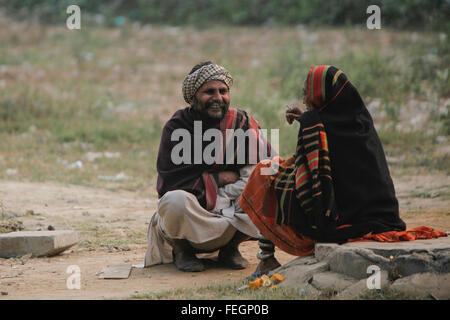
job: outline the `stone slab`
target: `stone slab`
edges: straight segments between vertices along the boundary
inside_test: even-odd
[[[278,273],[284,276],[285,280],[279,284],[279,287],[295,288],[300,290],[309,287],[312,278],[314,274],[327,271],[329,270],[329,265],[325,262],[318,262],[311,264],[291,264],[289,267],[285,268],[282,267],[274,271],[274,273]]]
[[[350,250],[353,248],[362,248],[371,250],[376,254],[388,258],[391,256],[395,256],[414,253],[436,253],[434,254],[450,251],[450,236],[432,239],[408,241],[392,242],[379,242],[373,241],[355,242],[351,242],[340,245],[333,243],[319,243],[315,245],[315,257],[320,260],[324,260],[337,248],[345,248]]]
[[[443,237],[443,238],[424,240],[406,241],[391,243],[377,242],[359,242],[347,243],[342,245],[326,243],[316,244],[315,258],[320,261],[328,261],[331,271],[344,274],[357,279],[367,278],[368,274],[368,267],[375,265],[388,273],[391,279],[407,276],[417,273],[431,272],[438,273],[448,273],[450,270],[450,237]]]
[[[372,286],[373,282],[368,279],[362,279],[351,285],[347,287],[336,295],[336,299],[343,300],[358,299],[362,294],[370,292],[372,290],[379,290],[375,288],[369,288],[368,280]],[[380,289],[385,288],[389,288],[390,284],[388,273],[385,271],[380,271]]]
[[[323,272],[314,274],[311,281],[311,285],[320,290],[330,290],[338,292],[342,291],[348,287],[359,281],[349,277],[342,274],[329,271],[330,272]]]
[[[367,278],[368,274],[368,268],[373,265],[376,265],[381,268],[385,270],[385,265],[388,261],[384,261],[376,258],[382,258],[375,255],[371,251],[366,249],[358,248],[358,250],[349,250],[345,248],[337,247],[333,252],[326,261],[328,262],[330,267],[330,271],[343,274],[356,279],[360,279]]]
[[[369,290],[367,287],[367,283],[366,279],[363,279],[348,287],[344,290],[338,293],[335,297],[338,300],[347,300],[358,299],[359,296]]]
[[[78,242],[78,235],[75,231],[69,230],[58,230],[54,231],[22,231],[0,234],[0,258],[12,258],[19,257],[30,254],[34,257],[49,256],[56,255],[66,250]]]
[[[321,262],[312,255],[308,255],[310,256],[304,256],[298,257],[290,261],[276,269],[270,272],[270,276],[274,273],[279,273],[283,270],[302,265],[310,265],[318,263],[319,262]]]
[[[106,279],[125,279],[129,278],[131,272],[132,266],[133,265],[127,264],[115,264],[113,265],[108,265],[103,271],[99,278]]]
[[[430,298],[440,300],[450,300],[450,276],[448,273],[444,274],[426,273],[420,273],[416,274],[396,280],[391,286],[391,288],[405,293],[410,295],[417,296],[423,299]]]
[[[375,280],[379,281],[380,289],[396,289],[410,293],[420,294],[423,298],[442,299],[450,299],[450,237],[433,239],[396,242],[392,243],[368,241],[347,243],[340,245],[332,243],[316,243],[314,255],[297,258],[273,271],[282,274],[286,279],[278,286],[293,288],[302,296],[309,297],[315,295],[319,297],[331,293],[336,294],[335,299],[358,299],[364,293],[371,294],[371,290],[378,292],[378,288],[372,288]],[[380,277],[375,279],[375,271],[380,271]]]

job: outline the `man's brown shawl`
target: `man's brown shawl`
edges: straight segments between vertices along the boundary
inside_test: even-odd
[[[222,171],[233,171],[238,172],[239,168],[249,164],[255,164],[262,159],[263,152],[254,149],[256,145],[248,142],[252,140],[257,139],[259,148],[266,148],[266,155],[271,156],[271,148],[263,136],[259,134],[259,125],[257,121],[243,110],[230,108],[221,121],[205,121],[191,106],[178,110],[164,126],[161,139],[157,162],[158,179],[157,184],[157,190],[160,198],[168,191],[180,189],[194,194],[205,209],[211,210],[215,207],[218,188],[218,173]],[[236,139],[233,148],[228,149],[234,152],[232,164],[226,164],[227,155],[225,151],[227,143],[223,143],[223,164],[214,163],[209,165],[202,159],[200,164],[194,164],[194,138],[199,139],[199,137],[194,137],[194,121],[202,121],[202,138],[206,130],[214,128],[222,131],[223,141],[227,141],[227,129],[241,129],[245,132],[250,129],[249,134],[253,135],[253,139],[247,136],[245,146],[240,148]],[[174,164],[171,158],[172,150],[180,141],[171,141],[172,133],[177,129],[185,129],[191,134],[191,159],[190,163]],[[245,163],[239,163],[238,158],[240,152],[245,152]],[[201,152],[203,156],[204,150],[211,142],[202,140]],[[256,152],[256,160],[249,156],[251,152]]]

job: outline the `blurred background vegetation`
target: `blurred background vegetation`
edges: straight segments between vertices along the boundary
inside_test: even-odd
[[[298,127],[287,125],[283,116],[286,105],[301,98],[301,87],[311,64],[332,64],[342,69],[359,91],[373,117],[394,175],[434,173],[449,175],[450,133],[450,86],[449,1],[431,0],[384,1],[314,0],[308,1],[228,0],[105,1],[59,0],[0,0],[0,178],[29,181],[53,181],[154,193],[156,172],[155,165],[162,125],[175,111],[185,105],[181,93],[181,84],[185,75],[198,62],[208,60],[221,64],[230,70],[235,80],[231,93],[232,106],[244,108],[260,122],[262,128],[280,130],[280,154],[288,157],[294,152]],[[81,30],[66,29],[67,5],[78,4],[81,9]],[[380,4],[382,30],[367,30],[368,4]]]
[[[108,23],[112,25],[121,21],[118,17],[125,17],[142,23],[205,26],[212,24],[237,25],[258,25],[277,24],[286,25],[309,24],[318,26],[353,25],[360,25],[366,22],[362,14],[369,5],[379,5],[383,13],[383,22],[385,26],[404,29],[425,28],[429,30],[444,29],[449,27],[450,7],[449,1],[443,0],[406,0],[402,1],[390,0],[311,0],[307,1],[297,0],[188,0],[42,0],[1,0],[0,5],[6,8],[15,15],[25,17],[31,15],[36,16],[40,22],[49,23],[59,23],[65,20],[65,8],[72,4],[78,4],[83,11],[94,15],[101,13]]]

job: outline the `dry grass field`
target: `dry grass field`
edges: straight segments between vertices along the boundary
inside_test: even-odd
[[[73,229],[79,232],[81,241],[72,251],[58,257],[28,260],[24,265],[14,259],[0,259],[0,288],[9,294],[0,298],[16,299],[37,298],[82,298],[89,299],[121,297],[150,298],[211,298],[212,291],[218,294],[212,297],[239,299],[235,289],[256,267],[256,243],[243,244],[243,251],[251,264],[245,271],[231,272],[214,265],[202,275],[179,274],[172,265],[133,271],[131,279],[115,282],[97,279],[95,273],[110,263],[140,263],[145,253],[147,225],[156,205],[156,158],[162,126],[172,113],[185,105],[181,92],[181,83],[187,72],[199,61],[211,60],[227,67],[235,79],[231,92],[231,105],[245,109],[259,121],[262,128],[280,130],[280,154],[287,157],[294,151],[298,127],[286,125],[283,115],[286,104],[299,99],[303,80],[312,64],[330,64],[341,68],[359,90],[373,117],[384,146],[400,202],[402,215],[409,227],[424,225],[450,231],[450,138],[449,110],[450,106],[450,45],[446,34],[350,28],[312,29],[305,26],[289,27],[215,27],[203,29],[130,24],[118,29],[86,25],[79,31],[71,31],[62,26],[45,26],[10,21],[3,15],[0,19],[0,233],[22,228],[26,230],[47,229],[49,224],[58,229]],[[65,268],[70,264],[79,264],[85,272],[83,290],[76,292],[65,289]],[[289,293],[244,296],[247,299],[287,298]],[[279,253],[280,260],[286,262],[294,257]],[[218,276],[224,281],[215,283]]]

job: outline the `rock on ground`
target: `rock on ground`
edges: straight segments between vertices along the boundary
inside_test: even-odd
[[[430,298],[440,300],[450,300],[450,278],[449,273],[440,274],[430,273],[419,273],[413,275],[398,279],[392,284],[391,288],[399,291],[409,295],[413,295],[423,299]]]
[[[59,230],[57,231],[21,231],[8,233],[0,235],[0,257],[5,258],[20,257],[31,253],[33,257],[56,255],[66,250],[78,242],[78,236],[75,231],[67,230]]]
[[[370,290],[392,289],[402,292],[411,297],[438,299],[450,299],[450,284],[448,280],[450,269],[450,236],[436,239],[389,243],[375,242],[354,242],[341,245],[330,243],[320,243],[316,244],[314,256],[300,257],[280,267],[271,273],[281,273],[285,278],[280,287],[292,288],[307,296],[331,295],[339,299],[353,299]]]

